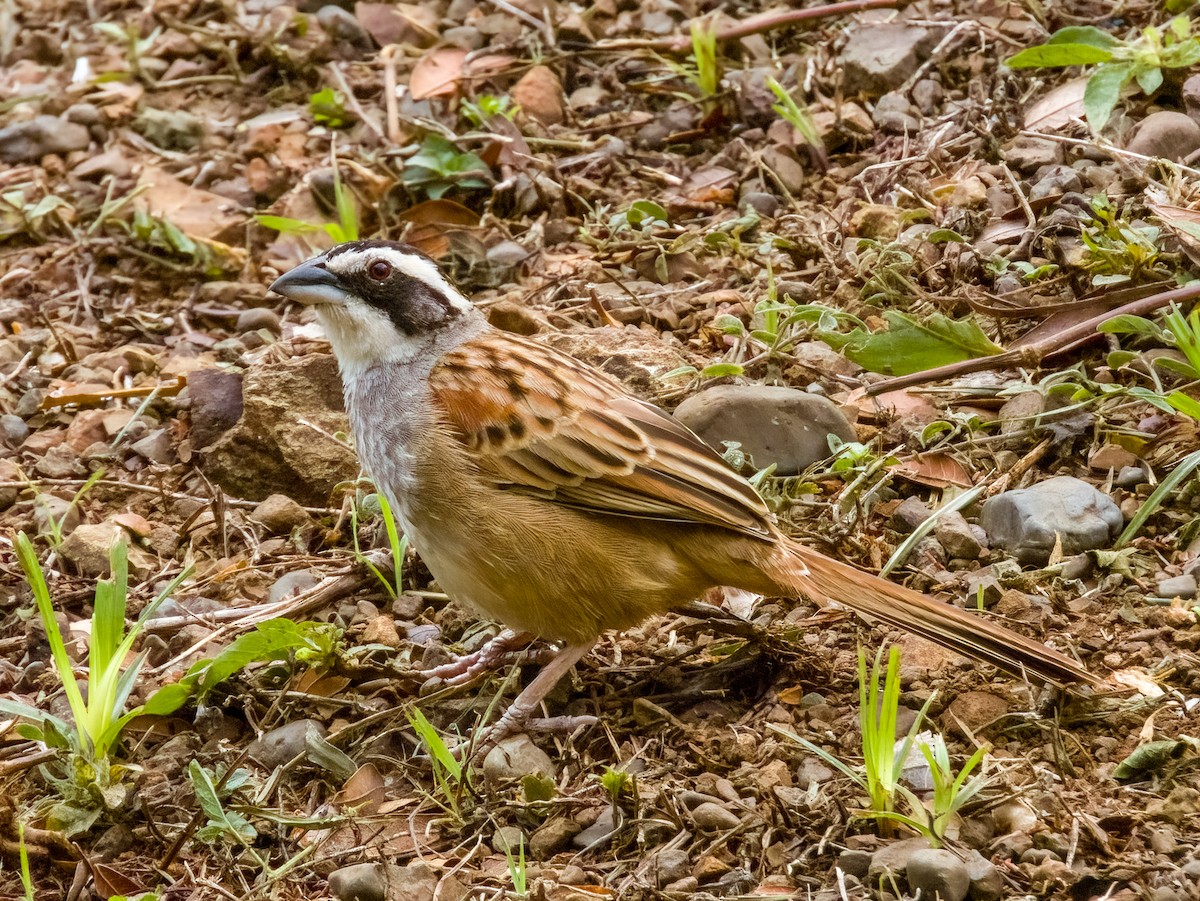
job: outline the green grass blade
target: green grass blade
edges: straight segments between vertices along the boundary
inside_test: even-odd
[[[43,572],[31,542],[24,532],[19,532],[16,539],[16,548],[19,561],[30,585],[41,620],[45,629],[56,669],[70,705],[81,744],[85,741],[85,733],[87,722],[87,707],[75,679],[73,666],[57,623],[53,606]]]
[[[1200,450],[1188,454],[1160,484],[1142,505],[1113,545],[1114,549],[1119,549],[1136,537],[1151,515],[1155,513],[1165,499],[1200,466]]]

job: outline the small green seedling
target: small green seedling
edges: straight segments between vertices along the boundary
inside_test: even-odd
[[[773,105],[772,109],[791,125],[807,144],[823,158],[824,154],[824,145],[811,114],[806,106],[801,106],[793,96],[773,77],[769,77],[765,83],[775,95],[779,102]]]
[[[691,23],[691,33],[692,51],[687,71],[689,80],[696,87],[701,98],[707,101],[715,97],[719,93],[722,73],[717,50],[717,36],[715,24],[711,19],[698,19]]]
[[[430,134],[424,139],[418,153],[407,159],[401,174],[401,182],[412,191],[425,194],[429,199],[438,199],[452,191],[465,191],[486,189],[492,185],[491,171],[479,156],[470,152],[461,152],[451,141],[439,135]]]
[[[463,117],[477,127],[483,127],[490,121],[498,117],[512,121],[521,108],[508,95],[499,95],[485,94],[477,97],[473,102],[464,98],[461,102],[460,110]]]
[[[1134,83],[1149,97],[1162,86],[1165,70],[1187,68],[1200,61],[1200,36],[1194,35],[1188,16],[1176,16],[1164,28],[1146,27],[1139,38],[1123,41],[1094,26],[1069,26],[1056,31],[1045,44],[1026,49],[1007,59],[1006,64],[1013,68],[1057,68],[1081,65],[1096,65],[1086,85],[1084,96],[1084,115],[1094,131],[1100,133],[1108,122],[1125,89]]]
[[[1081,238],[1088,252],[1087,268],[1093,273],[1092,281],[1097,287],[1124,283],[1145,278],[1156,279],[1168,276],[1169,272],[1162,264],[1161,231],[1159,227],[1146,224],[1133,224],[1128,203],[1123,210],[1117,209],[1105,194],[1097,194],[1090,199],[1091,212],[1081,223]]]
[[[439,734],[420,709],[413,707],[407,713],[410,724],[429,754],[438,795],[435,799],[458,823],[463,821],[462,801],[464,793],[470,786],[470,771],[455,757]]]
[[[303,235],[323,231],[336,243],[342,243],[359,240],[360,234],[359,213],[352,192],[341,179],[335,157],[333,167],[333,182],[335,206],[339,221],[317,225],[292,218],[266,214],[256,214],[255,219],[258,223],[281,233]]]
[[[326,88],[311,95],[308,104],[310,114],[316,124],[335,129],[344,128],[354,123],[355,117],[346,109],[346,99],[340,92],[330,88]]]
[[[525,856],[524,837],[519,840],[516,856],[512,853],[512,849],[506,846],[504,850],[507,866],[515,897],[519,899],[524,899],[528,897],[528,877]]]
[[[15,540],[17,555],[28,582],[49,643],[56,672],[69,703],[74,722],[70,724],[41,709],[0,698],[0,711],[29,718],[39,725],[20,727],[24,735],[54,746],[68,747],[89,761],[104,761],[128,722],[145,711],[145,707],[124,710],[147,654],[144,650],[127,666],[123,665],[137,639],[156,610],[192,572],[186,568],[146,607],[132,627],[126,632],[125,614],[128,594],[127,547],[123,540],[116,543],[110,553],[111,578],[97,581],[90,635],[86,699],[76,683],[74,668],[56,619],[47,583],[31,541],[22,531]]]

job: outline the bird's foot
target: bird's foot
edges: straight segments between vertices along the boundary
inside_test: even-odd
[[[421,674],[426,680],[435,679],[444,686],[455,686],[468,684],[487,672],[493,671],[506,661],[509,656],[522,649],[533,639],[529,633],[517,633],[512,630],[506,629],[474,652],[460,656],[449,662],[423,671]]]

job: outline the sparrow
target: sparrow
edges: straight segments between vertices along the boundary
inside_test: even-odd
[[[381,239],[343,243],[281,275],[270,289],[297,303],[314,306],[338,362],[359,458],[443,592],[515,630],[561,643],[561,649],[502,716],[495,730],[511,731],[532,714],[557,681],[608,631],[625,629],[726,585],[771,597],[807,596],[830,600],[1011,673],[1061,687],[1100,681],[1066,655],[981,617],[824,556],[784,535],[760,495],[709,446],[665,411],[634,396],[606,374],[546,344],[497,329],[450,283],[433,260],[410,246]]]

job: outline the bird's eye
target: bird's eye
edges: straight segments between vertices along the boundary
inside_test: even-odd
[[[382,260],[378,260],[371,263],[366,271],[369,277],[377,281],[384,281],[391,275],[393,268],[391,264]]]

